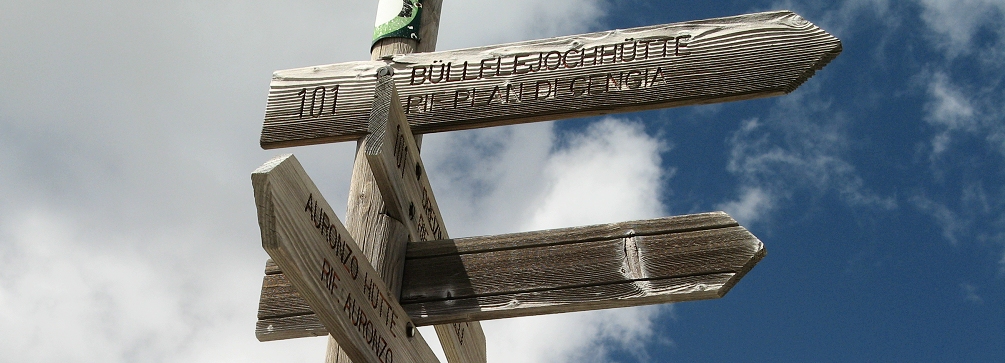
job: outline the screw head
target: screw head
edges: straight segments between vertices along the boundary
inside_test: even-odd
[[[377,77],[391,76],[394,74],[394,70],[392,67],[388,66],[382,66],[384,67],[380,67],[377,71]]]

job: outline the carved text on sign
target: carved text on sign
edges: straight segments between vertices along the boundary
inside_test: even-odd
[[[298,95],[300,98],[300,107],[298,113],[299,118],[309,117],[314,118],[321,117],[324,112],[327,100],[331,99],[330,115],[336,115],[337,105],[339,84],[328,88],[321,86],[314,87],[310,94],[311,96],[309,104],[307,101],[307,96],[308,92],[307,88],[302,88]],[[329,97],[329,90],[331,94]],[[306,115],[305,113],[306,106]]]
[[[393,350],[388,347],[387,341],[374,326],[374,318],[382,318],[376,322],[385,324],[393,336],[397,337],[394,329],[397,324],[398,318],[387,302],[386,296],[376,287],[370,275],[364,272],[363,281],[364,303],[368,303],[379,315],[375,317],[368,316],[349,291],[345,291],[345,301],[342,311],[348,315],[357,332],[362,336],[370,348],[383,363],[393,363]],[[318,202],[314,199],[313,194],[309,194],[305,209],[314,225],[319,231],[330,247],[340,259],[340,264],[351,279],[358,280],[359,274],[359,264],[358,259],[347,245],[347,241],[338,231],[326,212],[318,206]],[[326,258],[322,258],[321,279],[322,283],[337,301],[340,294],[338,283],[341,279],[336,270]]]
[[[427,186],[420,182],[421,196],[420,205],[416,206],[415,201],[409,201],[408,214],[409,220],[415,222],[418,233],[418,241],[426,241],[444,238],[437,209],[433,205]],[[408,144],[405,137],[413,137],[403,132],[401,125],[396,125],[393,137],[394,141],[393,154],[396,166],[401,178],[413,178],[411,165],[415,165],[414,174],[415,179],[421,181],[423,168],[420,161],[415,161],[413,156],[409,152]]]
[[[406,114],[429,112],[444,108],[473,107],[595,95],[621,90],[646,88],[671,85],[663,66],[648,67],[623,70],[573,75],[523,82],[511,82],[484,87],[457,88],[452,91],[411,94],[409,86],[473,80],[586,67],[592,67],[691,55],[687,47],[690,34],[652,39],[629,39],[621,43],[596,45],[587,49],[572,48],[563,52],[555,50],[482,59],[476,62],[465,61],[459,65],[452,62],[435,61],[431,64],[412,66],[407,85],[402,85],[403,105]]]
[[[621,63],[654,58],[688,55],[687,44],[690,35],[677,35],[679,36],[639,40],[629,39],[623,43],[595,45],[590,50],[573,48],[563,51],[553,50],[543,52],[519,54],[482,59],[476,62],[465,61],[456,65],[451,62],[435,61],[429,65],[411,66],[409,85],[416,85],[428,82],[433,83],[480,79],[488,77],[507,76],[547,70],[556,70],[563,67],[569,69],[579,67]],[[626,47],[631,44],[631,58],[627,57]],[[469,62],[471,69],[469,77]]]
[[[305,205],[305,212],[309,213],[310,218],[314,225],[320,232],[331,248],[339,258],[342,265],[346,271],[354,280],[357,279],[359,272],[359,264],[358,259],[352,252],[348,245],[346,240],[337,230],[327,213],[321,209],[311,193]]]

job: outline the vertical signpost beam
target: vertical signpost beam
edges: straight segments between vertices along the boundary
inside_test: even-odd
[[[381,0],[378,5],[378,14],[375,22],[374,41],[371,51],[371,59],[376,60],[395,54],[435,51],[442,0]],[[485,338],[479,322],[467,322],[440,325],[434,326],[447,359],[451,363],[486,363]],[[366,139],[359,141],[357,153],[357,169],[354,170],[353,185],[357,185],[356,181],[357,175],[367,175],[366,185],[373,195],[381,195],[374,187],[375,180],[371,169],[362,174],[356,173],[362,170],[359,165],[367,147]],[[393,266],[404,268],[404,244],[399,245],[403,247],[394,247],[396,259],[393,260]],[[384,219],[388,219],[388,207],[382,203],[380,208],[370,208],[370,210],[380,210]],[[421,134],[414,137],[414,152],[418,153],[421,142]],[[390,214],[399,216],[397,222],[406,222],[405,229],[412,230],[399,212]],[[400,279],[391,284],[395,289],[400,289]],[[420,241],[415,233],[411,233],[412,241]],[[396,196],[383,195],[385,201]],[[397,277],[401,276],[402,270],[394,271]],[[393,102],[400,104],[400,100],[393,96]],[[350,199],[350,206],[354,205]]]
[[[365,141],[367,157],[375,180],[384,199],[387,213],[401,221],[409,228],[411,246],[432,240],[441,240],[449,238],[424,167],[420,159],[418,150],[395,88],[391,66],[379,69],[376,90],[369,122],[369,131]],[[447,359],[451,363],[486,363],[485,340],[479,321],[434,325]]]
[[[365,138],[357,141],[357,150],[352,175],[346,215],[346,226],[349,233],[358,243],[360,248],[378,272],[392,294],[396,297],[400,295],[401,279],[408,236],[407,228],[399,221],[390,217],[384,212],[385,206],[380,194],[365,156]],[[420,21],[434,11],[426,11],[418,14],[409,12],[418,12],[411,0],[381,0],[378,4],[373,42],[371,50],[371,59],[376,60],[385,55],[414,52],[418,43],[417,39],[401,37],[382,37],[398,29],[388,29],[394,22],[410,24],[413,19]],[[333,338],[329,336],[326,363],[352,363]],[[432,27],[438,27],[439,5],[435,9],[437,22]],[[399,14],[392,11],[399,10]]]
[[[389,216],[367,160],[365,139],[360,139],[357,144],[357,152],[351,182],[346,218],[346,226],[349,233],[358,243],[393,295],[398,296],[400,291],[405,252],[409,238],[408,228],[399,220]],[[441,0],[380,0],[370,58],[376,60],[388,55],[407,53],[433,51],[437,35]],[[334,339],[329,338],[326,363],[344,363],[351,362]],[[480,324],[464,324],[469,328],[475,328],[481,333]],[[483,347],[480,361],[484,363],[484,349]],[[442,344],[446,350],[453,344]]]

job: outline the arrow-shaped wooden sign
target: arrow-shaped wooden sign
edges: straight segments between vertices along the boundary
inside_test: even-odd
[[[381,69],[383,76],[378,76],[378,80],[369,122],[369,132],[366,138],[366,156],[383,199],[387,207],[387,212],[408,226],[411,241],[416,242],[449,238],[416,144],[399,100],[389,67]]]
[[[417,325],[424,325],[482,320],[717,298],[724,296],[766,253],[762,243],[726,213],[714,212],[655,219],[541,231],[412,243],[407,248],[401,305]],[[322,335],[326,332],[277,266],[268,265],[264,279],[256,335],[263,341]]]
[[[841,52],[841,41],[790,11],[778,11],[553,38],[458,50],[388,56],[383,61],[362,61],[278,71],[273,75],[260,143],[263,149],[354,140],[366,136],[377,68],[392,66],[402,105],[413,131],[420,134],[641,110],[731,101],[780,95],[791,92]]]
[[[326,329],[354,362],[379,363],[408,362],[422,363],[438,361],[415,327],[412,321],[388,290],[381,279],[293,155],[283,155],[267,162],[252,174],[255,197],[264,248],[276,263],[286,271],[286,278],[300,292],[310,292],[302,295]]]

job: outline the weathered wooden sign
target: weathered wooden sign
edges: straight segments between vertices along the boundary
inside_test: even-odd
[[[532,232],[410,243],[406,255],[401,304],[416,325],[427,325],[535,315],[717,298],[724,296],[766,253],[762,243],[726,213],[714,212],[655,219]],[[289,285],[279,267],[269,264],[263,284],[256,334],[262,341],[312,336],[325,333],[310,308]]]
[[[378,61],[362,61],[279,71],[273,75],[260,143],[263,149],[352,140],[365,136],[377,69],[386,66],[393,67],[403,109],[414,131],[419,134],[631,111],[739,100],[780,95],[792,91],[841,52],[840,41],[793,12],[778,11],[578,35],[450,51],[393,55]]]
[[[387,212],[408,226],[411,242],[445,239],[448,238],[438,206],[405,115],[400,104],[395,85],[388,68],[384,68],[384,76],[378,78],[372,109],[368,123],[369,132],[366,138],[366,156],[372,170],[374,178],[387,207]]]
[[[252,176],[263,246],[275,262],[282,267],[289,282],[304,294],[305,299],[326,329],[345,351],[347,356],[357,363],[436,362],[436,358],[414,326],[411,320],[389,292],[380,278],[300,165],[292,155],[283,155],[269,161],[255,171]]]
[[[369,132],[364,143],[366,157],[388,213],[407,226],[410,241],[415,242],[449,238],[420,156],[418,148],[401,107],[391,74],[394,69],[387,67],[378,70],[378,79],[369,121]],[[484,334],[478,321],[434,326],[449,363],[482,363],[486,362]]]

